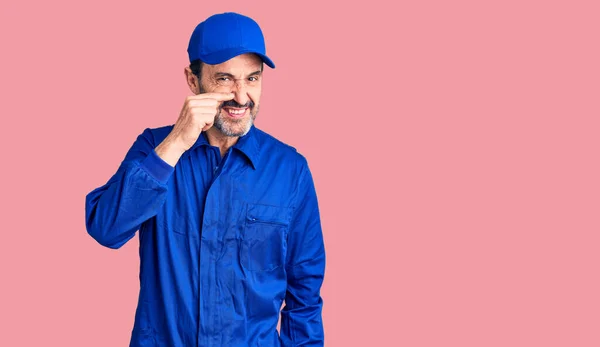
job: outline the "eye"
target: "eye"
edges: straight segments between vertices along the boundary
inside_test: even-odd
[[[216,79],[219,81],[227,81],[230,79],[227,77],[221,77]]]
[[[253,82],[258,81],[258,77],[256,76],[251,76],[253,77],[249,77],[249,81]]]

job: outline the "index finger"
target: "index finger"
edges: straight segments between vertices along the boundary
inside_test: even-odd
[[[204,99],[208,98],[217,100],[218,101],[223,101],[230,100],[234,98],[234,94],[232,93],[224,93],[213,92],[209,93],[203,93],[196,95],[195,95],[190,98],[197,99]]]

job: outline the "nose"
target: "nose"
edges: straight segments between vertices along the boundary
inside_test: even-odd
[[[245,81],[237,80],[232,90],[234,94],[234,100],[238,103],[242,105],[245,105],[249,100],[249,98],[246,86],[244,82]]]

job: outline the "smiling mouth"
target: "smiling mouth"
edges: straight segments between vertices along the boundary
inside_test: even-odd
[[[248,108],[224,108],[224,109],[229,116],[235,118],[241,118],[245,116],[247,112]]]

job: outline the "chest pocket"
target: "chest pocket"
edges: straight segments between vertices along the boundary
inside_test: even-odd
[[[276,269],[284,265],[287,249],[287,237],[290,225],[292,214],[292,209],[287,207],[273,206],[257,204],[247,204],[245,220],[240,250],[240,260],[241,264],[246,270],[255,271],[267,271]]]

